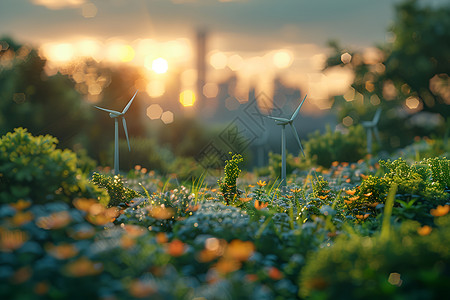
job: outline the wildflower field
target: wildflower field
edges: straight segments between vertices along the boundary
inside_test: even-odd
[[[333,162],[329,168],[317,167],[296,170],[289,176],[285,187],[275,178],[240,171],[241,155],[231,155],[220,178],[205,172],[201,177],[182,182],[175,175],[161,176],[138,165],[127,174],[117,176],[98,168],[93,172],[83,172],[82,163],[72,151],[56,149],[53,137],[34,137],[21,128],[0,138],[0,299],[326,299],[440,299],[447,295],[450,278],[450,160],[442,155],[423,157],[413,148],[401,149],[400,157],[382,160],[370,156],[355,163]]]

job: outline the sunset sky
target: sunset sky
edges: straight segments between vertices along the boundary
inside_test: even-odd
[[[327,41],[336,40],[350,49],[363,51],[372,58],[377,55],[373,47],[386,42],[393,37],[387,32],[394,18],[394,6],[397,0],[191,0],[5,0],[0,2],[0,36],[8,35],[20,43],[31,43],[41,49],[41,53],[51,61],[58,63],[88,55],[99,61],[103,60],[122,63],[132,63],[148,71],[147,93],[152,97],[164,94],[162,73],[175,72],[180,75],[184,89],[193,89],[195,81],[196,32],[200,29],[207,31],[207,53],[208,81],[213,87],[205,93],[216,90],[215,86],[233,73],[239,80],[234,94],[247,94],[251,85],[271,96],[273,89],[272,83],[275,77],[282,78],[288,86],[306,91],[310,100],[320,109],[329,109],[328,96],[345,93],[351,82],[351,75],[344,69],[321,72],[328,52]],[[423,3],[441,3],[445,0],[424,0]]]

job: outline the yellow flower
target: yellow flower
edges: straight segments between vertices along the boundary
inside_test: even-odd
[[[259,187],[263,187],[268,184],[264,181],[260,180],[257,182],[257,184]]]

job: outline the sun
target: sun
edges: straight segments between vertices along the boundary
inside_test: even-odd
[[[152,62],[152,69],[155,73],[160,74],[166,73],[168,70],[168,64],[167,60],[161,57],[156,59]]]

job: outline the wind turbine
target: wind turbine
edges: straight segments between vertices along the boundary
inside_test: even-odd
[[[294,136],[295,137],[302,152],[303,156],[305,156],[302,145],[301,144],[300,139],[294,126],[293,127],[293,122],[299,112],[301,107],[306,99],[306,94],[303,100],[297,108],[293,114],[290,119],[270,116],[266,117],[274,120],[276,124],[282,126],[281,139],[281,154],[282,158],[281,181],[282,186],[286,186],[286,140],[285,129],[286,125],[289,125]]]
[[[128,145],[129,151],[131,151],[131,149],[128,135],[126,121],[124,116],[126,112],[127,112],[133,101],[138,91],[139,90],[137,90],[134,95],[123,110],[124,111],[120,112],[103,108],[96,106],[94,107],[96,108],[104,111],[109,112],[109,116],[114,119],[115,123],[115,137],[114,160],[114,174],[117,175],[119,174],[119,129],[118,131],[119,123],[119,118],[122,118],[123,126],[125,133]]]
[[[376,112],[372,121],[365,121],[361,122],[362,126],[366,129],[367,141],[367,151],[370,155],[372,152],[372,134],[374,134],[377,141],[380,145],[380,141],[379,132],[377,126],[378,123],[380,118],[381,112],[381,108],[378,108]]]

